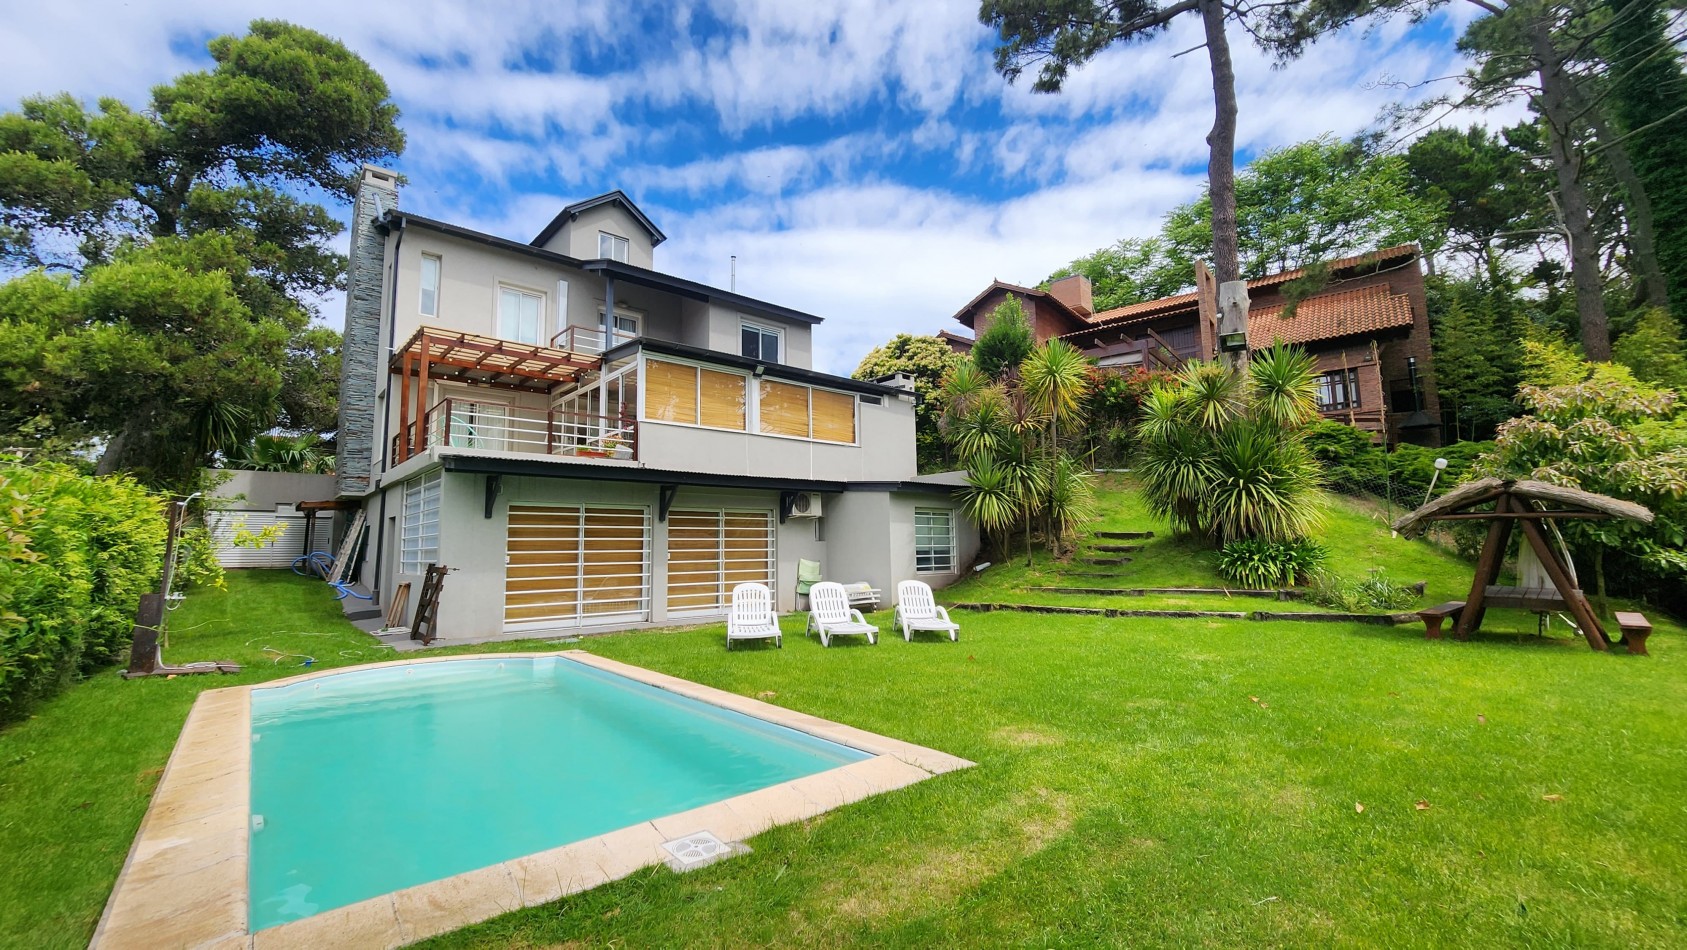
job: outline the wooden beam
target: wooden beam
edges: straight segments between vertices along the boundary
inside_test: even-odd
[[[430,365],[431,347],[428,337],[424,335],[418,356],[419,368],[415,404],[415,413],[416,425],[412,440],[412,448],[408,455],[413,457],[423,450],[424,442],[426,390],[431,371]]]
[[[1531,521],[1520,521],[1521,526],[1525,537],[1548,574],[1564,599],[1570,611],[1583,631],[1591,648],[1598,651],[1606,651],[1608,646],[1604,632],[1585,596],[1570,578],[1567,567],[1560,558],[1557,550],[1548,544],[1538,524]]]
[[[392,461],[393,466],[399,464],[408,457],[409,432],[408,428],[410,399],[409,390],[411,375],[412,354],[407,349],[402,355],[400,382],[399,390],[400,422],[399,444],[403,447]]]
[[[1599,512],[1558,510],[1542,511],[1531,511],[1491,512],[1466,512],[1426,516],[1420,521],[1480,520],[1512,519],[1510,520],[1542,520],[1551,519],[1574,520],[1610,520],[1612,516]]]
[[[1486,589],[1497,580],[1514,522],[1500,517],[1492,521],[1477,563],[1471,590],[1454,629],[1455,639],[1466,640],[1472,631],[1479,629],[1485,610]],[[1502,514],[1510,510],[1510,497],[1501,491],[1494,511]]]

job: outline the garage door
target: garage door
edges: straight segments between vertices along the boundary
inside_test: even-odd
[[[667,607],[671,616],[718,614],[726,611],[732,587],[741,583],[760,583],[773,586],[775,573],[774,512],[768,511],[721,509],[675,509],[670,512],[668,520],[668,582]]]
[[[644,621],[649,619],[650,524],[647,508],[511,505],[509,515],[506,568],[505,626],[565,626]]]

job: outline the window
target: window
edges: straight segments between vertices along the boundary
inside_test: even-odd
[[[745,377],[688,365],[650,359],[646,363],[646,417],[650,419],[741,431],[747,428],[747,390]]]
[[[774,512],[721,509],[674,509],[668,515],[668,569],[667,604],[670,614],[719,614],[729,607],[732,587],[742,583],[758,583],[774,588],[776,576],[775,540],[777,524]]]
[[[624,263],[628,261],[629,247],[628,239],[605,232],[599,231],[599,257]]]
[[[432,255],[423,255],[421,259],[419,312],[426,316],[438,316],[438,297],[441,267],[440,257]]]
[[[613,324],[614,338],[606,344],[606,349],[626,341],[638,338],[641,334],[641,315],[636,313],[623,311],[617,307]],[[601,305],[597,312],[598,323],[594,330],[602,327],[604,311]]]
[[[404,485],[399,570],[400,574],[421,574],[429,564],[438,560],[438,533],[442,472],[437,471],[408,481]]]
[[[540,295],[509,288],[499,288],[499,326],[498,335],[505,340],[533,344],[540,344],[543,304],[543,299]]]
[[[810,391],[807,387],[763,379],[759,382],[758,407],[759,431],[763,433],[807,438],[811,435],[809,395]]]
[[[1358,370],[1354,368],[1326,372],[1319,376],[1317,382],[1317,399],[1321,411],[1330,411],[1360,408],[1360,398],[1358,382]]]
[[[915,564],[917,573],[952,573],[955,569],[955,543],[952,510],[915,508]]]
[[[811,392],[812,407],[813,439],[846,443],[855,443],[855,401],[852,395],[816,389]]]
[[[770,363],[778,363],[780,359],[780,330],[761,326],[746,322],[741,324],[741,355]]]

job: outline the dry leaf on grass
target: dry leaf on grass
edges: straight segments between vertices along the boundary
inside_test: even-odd
[[[1477,714],[1477,720],[1479,724],[1485,724],[1486,720],[1485,716],[1481,714]]]
[[[1542,795],[1543,801],[1552,802],[1558,802],[1563,800],[1563,796],[1561,794],[1553,793]]]
[[[1355,802],[1355,813],[1363,813],[1366,807],[1360,802]]]
[[[758,699],[770,699],[776,697],[777,693],[771,690],[764,690],[756,694]]]
[[[1429,810],[1431,807],[1430,803],[1425,800],[1420,799],[1415,804],[1415,810],[1422,811]]]

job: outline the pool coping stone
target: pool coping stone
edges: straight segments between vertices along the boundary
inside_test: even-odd
[[[725,842],[740,842],[770,829],[974,764],[958,757],[676,677],[576,650],[419,657],[312,672],[266,683],[207,690],[196,697],[103,912],[89,947],[117,950],[166,946],[210,950],[403,946],[521,908],[540,905],[613,881],[669,859],[662,843],[706,830]],[[250,854],[251,692],[362,670],[476,659],[550,658],[565,659],[853,748],[869,758],[554,848],[329,910],[250,933],[247,877]]]

